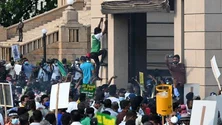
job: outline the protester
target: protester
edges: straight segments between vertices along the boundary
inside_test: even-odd
[[[30,116],[28,120],[30,119],[30,118],[33,114],[33,113],[36,109],[36,104],[34,100],[30,100],[29,102],[28,100],[26,107],[25,105],[26,109],[30,110],[28,112],[29,116]]]
[[[19,105],[21,107],[25,107],[27,102],[29,101],[29,96],[25,95],[24,94],[21,98],[21,101]]]
[[[6,120],[6,125],[19,125],[20,124],[19,119],[19,117],[17,111],[12,110],[12,111],[9,112],[7,122]]]
[[[169,59],[169,55],[168,54],[165,58],[166,62],[166,64],[171,74],[174,79],[174,88],[176,89],[178,89],[174,91],[178,91],[177,90],[180,92],[175,96],[179,99],[180,99],[180,102],[183,103],[184,85],[186,82],[186,76],[185,65],[182,63],[180,63],[180,56],[178,55],[174,55],[173,58],[173,63],[170,63],[168,57]]]
[[[125,125],[127,121],[133,120],[133,121],[135,125],[135,121],[137,117],[137,116],[136,112],[132,111],[128,112],[127,113],[125,119],[118,125]]]
[[[71,121],[72,121],[71,125],[83,125],[80,123],[81,117],[81,115],[79,111],[77,110],[73,110],[71,113]]]
[[[51,81],[59,81],[61,79],[61,75],[58,64],[57,60],[54,60],[54,62],[52,66],[53,68],[52,67],[52,72]]]
[[[116,111],[114,112],[118,113],[119,105],[117,102],[113,102],[111,107],[113,111]]]
[[[79,58],[77,58],[74,63],[73,65],[72,63],[71,70],[73,71],[71,71],[73,75],[72,83],[75,87],[79,81],[80,79],[81,81],[82,76],[82,72],[80,67],[80,63],[79,60],[80,62]]]
[[[177,117],[176,116],[176,112],[173,112],[173,114],[172,112],[166,120],[167,121],[165,125],[177,125],[178,121],[179,121]]]
[[[103,24],[103,19],[102,17],[99,23],[98,28],[97,26],[94,30],[94,35],[92,35],[92,46],[91,50],[90,57],[91,58],[93,59],[96,65],[95,72],[95,76],[98,80],[102,80],[99,76],[98,77],[99,73],[100,66],[107,66],[106,62],[105,64],[104,61],[105,57],[106,59],[107,54],[107,50],[104,49],[100,50],[101,48],[101,44],[102,36],[107,33],[107,29],[108,25],[107,21],[105,21],[105,27],[102,32],[101,27],[102,22]],[[100,62],[98,57],[101,55],[102,55],[101,60]]]
[[[51,84],[49,82],[51,78],[52,69],[50,64],[48,64],[44,62],[44,63],[40,65],[40,70],[38,74],[38,78],[39,82],[43,85],[40,86],[44,87],[40,89],[43,91],[45,89],[43,88],[47,86],[48,88],[49,86],[47,85]]]
[[[69,97],[69,102],[68,107],[66,111],[67,113],[71,113],[71,111],[79,109],[77,108],[78,102],[77,104],[77,99],[78,98],[74,99],[71,94]]]
[[[14,68],[15,64],[16,63],[12,60],[11,59],[10,63],[9,63],[5,66],[6,68],[6,72],[7,70],[8,74],[12,79],[13,80],[17,79],[16,78],[16,73]]]
[[[29,80],[31,76],[32,72],[35,67],[31,64],[30,64],[28,60],[25,60],[24,64],[22,66],[22,72],[23,70],[26,76],[26,80]]]
[[[6,68],[4,65],[4,61],[2,61],[4,60],[0,61],[0,82],[5,82],[7,73]]]
[[[70,125],[71,117],[72,116],[68,113],[64,113],[62,116],[61,120],[62,124],[63,125]]]
[[[91,86],[96,85],[92,82],[94,68],[92,63],[84,56],[80,58],[81,64],[79,63],[77,59],[73,66],[69,66],[66,59],[62,61],[64,65],[61,65],[61,67],[67,65],[69,72],[65,79],[61,79],[60,69],[60,65],[56,67],[57,59],[54,62],[49,60],[45,63],[40,63],[40,69],[37,74],[33,70],[28,81],[26,76],[27,72],[21,71],[19,76],[15,77],[15,79],[11,79],[10,70],[3,70],[12,66],[12,61],[4,67],[5,62],[1,61],[3,73],[6,72],[6,77],[2,80],[7,82],[12,85],[12,89],[14,102],[14,107],[7,110],[7,114],[9,119],[5,119],[7,125],[29,125],[27,124],[36,125],[56,125],[54,124],[63,125],[98,125],[101,121],[97,115],[104,115],[111,118],[116,118],[116,125],[159,125],[162,120],[156,111],[156,97],[151,98],[150,94],[140,96],[138,91],[140,90],[139,86],[130,81],[126,88],[117,88],[117,83],[111,84],[112,80],[117,78],[117,76],[111,77],[106,84],[100,86],[96,86],[94,95],[89,97],[89,95],[82,92],[82,83]],[[200,100],[200,97],[191,92],[186,95],[187,102],[182,103],[178,100],[173,100],[173,113],[166,117],[165,125],[174,125],[189,122],[194,100]],[[57,117],[54,110],[50,111],[50,95],[53,96],[50,91],[53,84],[56,84],[60,82],[71,82],[69,93],[69,97],[63,97],[70,100],[66,109],[58,109]],[[4,116],[4,113],[0,113],[0,122],[3,125],[4,118],[1,121],[1,116]],[[154,94],[152,87],[155,89],[154,86],[149,86],[151,88],[145,90],[150,91]],[[178,90],[171,94],[177,95],[177,91],[180,97],[181,93]],[[214,91],[209,96],[219,96]],[[218,124],[221,124],[220,112],[218,118]],[[174,78],[175,85],[179,83]],[[57,67],[57,73],[53,70]],[[82,78],[84,82],[80,82]],[[76,72],[80,73],[78,76]],[[29,63],[27,64],[31,65],[33,64]],[[36,81],[30,79],[36,79]]]
[[[92,108],[86,108],[86,115],[85,113],[86,117],[85,118],[81,120],[81,124],[84,125],[90,125],[90,122],[91,120],[94,116],[94,109]]]
[[[81,57],[80,59],[81,63],[80,67],[83,73],[83,84],[89,84],[91,78],[94,71],[94,67],[93,66],[90,62],[86,62],[86,57],[82,56]]]
[[[115,97],[117,96],[116,93],[117,88],[116,85],[110,85],[108,89],[109,91],[109,97],[106,99],[110,99],[112,103],[117,102],[119,105],[119,99]]]
[[[70,72],[69,71],[69,65],[67,64],[67,60],[68,59],[64,58],[62,60],[63,67],[65,68],[66,73]]]
[[[111,113],[112,114],[110,115],[115,117],[119,114],[117,113],[111,108],[112,104],[111,100],[110,99],[106,99],[104,102],[104,109],[105,107],[104,111],[107,111]]]
[[[99,100],[95,100],[91,107],[94,109],[94,114],[95,114],[99,111],[100,113],[101,105],[101,101]]]
[[[32,119],[33,117],[34,122],[29,125],[41,125],[40,122],[42,121],[43,117],[41,111],[37,110],[33,112],[33,114]]]
[[[122,110],[122,112],[121,112],[117,115],[117,119],[116,124],[118,125],[122,122],[120,121],[123,121],[123,119],[126,115],[130,107],[130,102],[126,100],[122,100],[120,103],[120,106]]]
[[[19,119],[20,125],[29,125],[29,114],[27,113],[24,114],[19,116]]]
[[[45,120],[49,122],[50,124],[51,125],[56,125],[56,118],[54,113],[50,113],[45,116]],[[59,121],[59,120],[58,119],[58,121]],[[60,123],[60,125],[61,125],[61,124]]]

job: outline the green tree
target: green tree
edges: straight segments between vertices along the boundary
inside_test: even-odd
[[[37,15],[46,12],[44,11],[48,11],[56,7],[57,7],[57,0],[45,0],[46,4],[42,9],[43,10],[37,10],[38,1],[39,2],[41,0],[9,0],[6,2],[0,2],[0,24],[6,27],[7,27],[14,24],[18,23],[20,19],[24,19],[25,20]]]

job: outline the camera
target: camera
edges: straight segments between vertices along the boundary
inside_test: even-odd
[[[54,60],[52,59],[48,59],[47,62],[49,64],[53,64],[54,62]]]
[[[172,54],[168,55],[168,58],[173,58],[174,56],[175,55]]]

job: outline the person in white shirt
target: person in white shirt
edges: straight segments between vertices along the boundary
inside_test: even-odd
[[[16,73],[14,68],[15,64],[14,60],[13,62],[12,60],[10,64],[9,62],[6,66],[6,70],[7,70],[9,75],[10,75],[13,80],[17,79],[16,78]]]
[[[32,115],[34,122],[29,125],[41,125],[40,122],[42,121],[43,117],[41,111],[37,110],[36,109],[33,113],[33,117]]]
[[[107,56],[107,50],[103,49],[101,49],[101,46],[102,36],[106,34],[107,32],[107,31],[108,24],[107,19],[104,23],[105,26],[102,32],[101,25],[103,23],[103,19],[102,17],[99,23],[98,28],[97,26],[94,30],[94,33],[91,38],[92,44],[92,46],[90,54],[90,58],[93,59],[96,65],[95,70],[95,76],[97,79],[98,80],[102,80],[99,76],[99,72],[100,66],[107,66],[107,64],[103,62],[104,60]],[[99,60],[99,56],[102,55],[101,60]]]
[[[73,72],[74,74],[72,75],[74,75],[73,80],[77,82],[78,80],[79,82],[79,80],[82,76],[80,66],[79,58],[78,57],[75,61],[75,62],[76,63],[72,64],[71,68],[72,66]]]
[[[110,99],[106,99],[104,102],[104,104],[105,110],[103,111],[108,111],[112,114],[110,115],[115,117],[119,114],[116,112],[112,109],[111,108],[112,104]]]
[[[94,109],[94,113],[96,116],[96,114],[101,107],[101,101],[96,101],[98,100],[94,101],[91,107]]]
[[[58,64],[56,61],[53,65],[53,69],[52,73],[51,80],[55,80],[56,81],[61,79],[61,75]]]
[[[73,100],[73,98],[70,94],[69,98],[69,102],[68,107],[66,111],[67,113],[71,113],[71,111],[76,110],[78,109],[77,105],[78,106],[77,100]]]
[[[80,123],[81,117],[81,116],[78,110],[73,110],[71,113],[71,118],[72,122],[71,125],[83,125]]]
[[[120,112],[121,110],[120,106],[120,102],[119,98],[115,97],[117,96],[116,93],[117,89],[116,85],[110,85],[108,89],[109,89],[109,97],[106,99],[110,99],[112,103],[117,102],[119,107],[118,111]],[[114,78],[115,78],[115,77],[114,76]]]

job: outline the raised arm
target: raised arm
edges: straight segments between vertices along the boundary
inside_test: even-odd
[[[168,57],[170,55],[166,55],[165,57],[165,61],[167,66],[169,70],[172,70],[172,66],[169,62]]]
[[[117,78],[117,76],[114,76],[110,78],[108,82],[108,85],[110,85],[112,81],[112,80]]]
[[[79,87],[80,83],[83,78],[84,77],[80,77],[80,78],[75,86],[76,89]]]
[[[99,24],[98,23],[98,28],[101,28],[101,25],[103,21],[103,18],[101,18]]]

